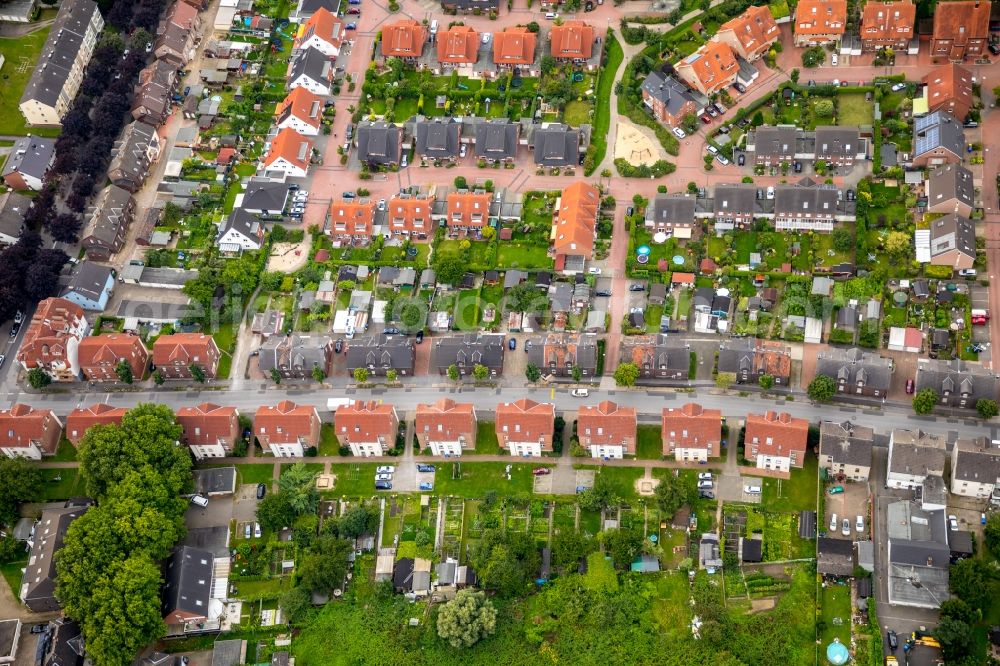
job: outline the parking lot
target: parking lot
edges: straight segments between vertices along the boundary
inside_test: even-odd
[[[988,288],[977,285],[972,285],[969,292],[971,308],[989,310],[989,303]],[[972,342],[986,345],[990,343],[990,326],[972,326]]]
[[[744,477],[740,475],[719,475],[714,478],[714,491],[716,499],[720,499],[724,502],[737,502],[751,504],[760,504],[762,493],[746,493],[745,489],[748,485],[760,487],[762,483],[761,479],[754,477]]]
[[[186,526],[190,529],[208,527],[229,526],[230,522],[234,517],[234,500],[227,496],[210,498],[207,506],[201,507],[194,504],[189,504],[185,517]],[[256,501],[254,500],[253,507],[248,517],[251,520],[256,514]]]
[[[825,515],[823,521],[818,527],[820,532],[826,531],[828,537],[855,540],[870,538],[871,534],[870,515],[868,503],[868,489],[865,484],[844,482],[832,484],[825,489]],[[864,530],[860,533],[856,528],[857,516],[863,516],[864,522]],[[829,489],[838,486],[843,487],[845,492],[831,495]],[[843,519],[849,520],[849,531],[847,535],[843,534]],[[832,520],[835,513],[837,517],[836,530],[831,530]]]

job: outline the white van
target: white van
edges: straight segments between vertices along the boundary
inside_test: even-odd
[[[201,495],[195,495],[191,497],[191,503],[201,507],[207,507],[209,500]]]
[[[761,494],[762,490],[760,485],[750,484],[744,485],[744,493],[752,495]]]
[[[547,12],[545,15],[545,19],[550,20],[554,20],[558,18],[558,14],[553,12]]]
[[[578,388],[572,390],[571,395],[574,397],[589,397],[589,389],[585,388]]]
[[[432,36],[437,34],[438,30],[438,21],[439,20],[435,19],[431,21],[430,26],[430,33]]]

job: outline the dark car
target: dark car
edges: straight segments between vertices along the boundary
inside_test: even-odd
[[[265,483],[259,483],[257,487],[256,494],[257,499],[260,500],[265,497],[267,488]]]
[[[335,342],[334,350],[335,348],[335,353],[340,354],[343,350],[343,341],[339,339]]]
[[[375,490],[392,490],[392,483],[389,481],[375,481]]]
[[[416,342],[417,344],[421,344],[424,338],[424,331],[422,330],[418,330],[415,337],[416,337]]]
[[[1000,55],[1000,44],[996,43],[991,43],[988,48],[991,53],[995,55]]]
[[[391,335],[400,334],[400,330],[398,328],[394,327],[388,327],[384,329],[383,333],[389,335]]]
[[[612,296],[612,292],[608,290],[599,290],[594,294],[598,297],[610,297]]]
[[[746,86],[741,83],[737,82],[733,86],[737,91],[741,93],[745,93],[747,89]]]
[[[801,173],[803,168],[802,162],[796,161],[793,164],[793,169],[795,173]]]
[[[739,166],[744,166],[745,162],[745,155],[741,153],[741,154],[738,155],[737,161]]]
[[[428,464],[417,464],[417,472],[434,472],[436,468],[434,465]]]
[[[355,30],[358,28],[357,27],[356,23],[349,23],[345,25],[345,30]]]
[[[645,291],[645,286],[641,284],[634,284],[630,285],[629,290],[630,291],[634,292]]]
[[[701,121],[705,124],[710,124],[712,120],[710,116],[706,114],[702,114],[704,115],[700,116]]]
[[[516,348],[517,342],[515,338],[510,338],[508,344],[510,350],[515,350]]]
[[[585,12],[589,12],[593,11],[595,7],[593,2],[591,0],[587,0],[589,1],[586,3],[584,8]]]
[[[715,499],[714,493],[711,491],[703,490],[699,492],[699,499],[706,499],[710,500]]]
[[[48,623],[37,624],[33,625],[30,629],[30,634],[35,634],[44,633],[48,631]]]
[[[887,641],[890,648],[893,651],[897,650],[898,646],[898,640],[896,632],[893,630],[889,630],[887,633]]]
[[[626,208],[626,216],[632,216],[634,213],[634,207],[630,206]]]

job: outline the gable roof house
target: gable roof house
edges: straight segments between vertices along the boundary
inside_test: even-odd
[[[115,185],[109,185],[98,194],[93,210],[86,225],[81,233],[81,244],[85,249],[87,258],[93,261],[110,261],[111,257],[124,247],[127,230],[132,221],[136,202],[129,191]]]
[[[17,353],[17,359],[24,369],[41,368],[55,381],[75,381],[79,374],[78,356],[77,354],[79,342],[87,331],[88,325],[81,307],[63,298],[49,298],[39,302]]]
[[[482,365],[490,370],[489,376],[494,378],[502,375],[505,349],[505,336],[501,334],[469,333],[464,335],[453,335],[434,339],[431,358],[431,367],[436,367],[440,375],[446,375],[451,364],[456,365],[460,376],[471,376],[476,365]]]
[[[529,362],[533,363],[545,374],[555,377],[572,377],[573,366],[579,366],[582,377],[595,377],[597,362],[597,337],[593,334],[556,333],[552,332],[539,339],[532,340],[528,355]]]
[[[932,70],[922,78],[924,86],[923,94],[928,106],[929,111],[945,111],[960,120],[965,120],[975,103],[973,85],[973,76],[969,70],[955,63],[947,63]]]
[[[418,21],[411,19],[403,19],[390,24],[383,27],[380,48],[381,54],[383,58],[397,57],[411,62],[421,57],[428,36],[427,29]]]
[[[721,410],[713,409],[705,409],[697,403],[687,403],[679,408],[663,408],[661,415],[662,452],[664,457],[672,457],[678,461],[702,462],[721,456],[722,420]]]
[[[281,216],[290,193],[287,183],[275,182],[265,178],[250,178],[246,183],[244,191],[238,195],[236,208],[241,208],[250,213],[268,217]]]
[[[375,210],[375,202],[370,200],[334,201],[330,204],[327,231],[336,244],[347,243],[354,245],[365,245],[372,239]]]
[[[363,368],[367,370],[370,376],[385,376],[386,372],[391,369],[396,371],[399,376],[409,376],[413,374],[415,359],[415,349],[414,344],[409,338],[401,336],[374,335],[366,338],[352,340],[348,346],[346,356],[346,364],[350,375],[358,368]]]
[[[814,159],[824,161],[833,166],[851,166],[857,161],[865,159],[866,153],[865,143],[861,141],[859,127],[841,127],[840,126],[818,126],[814,133]]]
[[[675,74],[683,81],[703,95],[712,95],[730,86],[736,79],[739,72],[739,67],[734,56],[733,49],[726,42],[708,42],[700,47],[692,54],[684,58],[675,65]]]
[[[979,499],[987,499],[993,496],[1000,479],[1000,446],[988,438],[984,436],[976,438],[960,438],[955,441],[951,454],[951,476],[950,493],[966,497],[973,497]]]
[[[637,414],[635,407],[622,407],[611,401],[606,400],[592,406],[581,406],[578,411],[576,423],[580,446],[590,451],[592,458],[605,459],[621,459],[626,455],[635,455],[636,451]]]
[[[976,243],[975,223],[957,213],[953,212],[934,220],[930,224],[930,247],[931,257],[930,261],[931,265],[947,266],[955,270],[972,268],[977,254]]]
[[[987,399],[996,400],[998,395],[997,377],[981,365],[955,359],[948,361],[929,359],[917,359],[916,392],[931,387],[938,395],[938,405],[973,409],[979,399]]]
[[[979,0],[957,0],[937,3],[934,8],[933,33],[931,38],[930,53],[932,57],[942,57],[954,61],[960,61],[966,58],[977,58],[985,54],[989,37],[989,26],[992,3]]]
[[[19,102],[19,108],[28,125],[59,125],[70,107],[83,80],[84,71],[91,57],[104,23],[97,4],[91,0],[69,0],[60,3],[58,13]]]
[[[177,76],[177,68],[164,60],[156,60],[140,71],[131,108],[131,114],[134,120],[140,121],[155,126],[160,126],[166,121],[172,110],[172,102]]]
[[[270,377],[271,371],[276,369],[283,379],[311,379],[313,368],[320,367],[326,374],[330,374],[330,366],[333,354],[333,342],[329,337],[294,334],[286,336],[270,336],[259,349],[258,366],[265,377]]]
[[[578,165],[581,153],[581,131],[560,123],[544,123],[534,131],[532,147],[534,154],[534,163],[539,166],[548,167],[570,167]]]
[[[167,11],[157,29],[157,36],[154,44],[153,51],[157,59],[166,61],[177,68],[181,68],[193,59],[195,55],[195,43],[200,34],[201,20],[198,9],[184,2],[176,1]]]
[[[960,164],[964,158],[965,146],[965,136],[961,123],[948,113],[943,111],[937,111],[914,118],[912,166],[920,168],[945,164]],[[945,5],[952,3],[941,3]]]
[[[703,213],[696,209],[696,216],[701,217],[711,217],[714,221],[714,226],[716,231],[747,227],[754,222],[757,210],[756,189],[753,184],[742,184],[726,185],[716,185],[713,194],[712,209]]]
[[[286,177],[303,178],[307,175],[313,150],[313,144],[311,140],[289,127],[280,130],[276,136],[272,139],[268,153],[261,161],[267,170],[282,173]]]
[[[855,567],[854,550],[854,545],[851,540],[828,537],[818,537],[817,542],[817,558],[816,567],[819,574],[826,576],[836,576],[840,577],[852,575]]]
[[[370,167],[398,165],[401,157],[402,143],[402,132],[400,128],[383,120],[376,121],[362,121],[358,123],[356,136],[357,148],[357,156],[360,162],[368,164]]]
[[[507,449],[511,456],[528,457],[540,457],[543,452],[552,452],[555,412],[553,403],[539,403],[529,399],[523,398],[514,402],[498,404],[495,413],[495,430],[500,446]]]
[[[442,159],[453,161],[458,158],[462,122],[453,119],[441,117],[437,118],[418,118],[414,124],[416,139],[416,155],[426,160],[438,160]]]
[[[154,126],[137,121],[126,126],[115,145],[112,158],[108,168],[108,177],[113,184],[134,193],[143,185],[152,163],[156,161],[161,149],[160,139]]]
[[[123,360],[127,362],[135,380],[140,380],[144,377],[149,361],[149,354],[141,339],[137,335],[112,333],[84,337],[80,342],[78,349],[79,366],[84,377],[91,381],[120,381],[115,368]]]
[[[593,57],[600,54],[600,48],[595,49],[597,35],[594,27],[582,21],[568,20],[561,25],[554,25],[549,34],[551,55],[558,60],[566,60],[579,64],[585,64],[588,70],[594,70],[599,63],[599,58]]]
[[[494,119],[488,120],[483,119],[476,124],[475,141],[475,154],[477,159],[484,159],[491,163],[513,161],[517,154],[521,125],[506,119],[498,120]]]
[[[690,368],[690,351],[681,344],[674,344],[666,334],[642,336],[624,336],[620,344],[620,363],[634,363],[639,369],[639,377],[645,379],[673,380],[687,382]]]
[[[557,268],[561,262],[565,273],[583,272],[585,262],[593,258],[597,219],[600,206],[600,192],[596,187],[584,181],[580,180],[563,189],[553,214],[552,239]],[[560,256],[564,257],[560,263]]]
[[[745,429],[746,459],[755,460],[758,468],[789,472],[791,467],[802,467],[806,453],[809,423],[806,419],[796,418],[785,412],[780,413],[769,410],[763,414],[748,414]]]
[[[958,164],[950,164],[933,169],[925,183],[925,195],[927,199],[927,213],[955,213],[964,218],[968,218],[971,214],[976,205],[976,196],[973,175],[971,171]]]
[[[292,62],[287,85],[289,90],[299,87],[303,87],[315,94],[324,97],[330,96],[330,88],[333,77],[333,62],[321,51],[311,46],[301,50]]]
[[[95,425],[120,424],[128,409],[112,406],[106,403],[96,403],[88,407],[76,407],[67,415],[65,433],[68,440],[74,445],[78,445],[88,430]]]
[[[325,9],[330,12],[336,14],[341,4],[341,0],[298,0],[294,9],[290,12],[289,17],[290,21],[294,23],[305,23],[313,14],[321,9]]]
[[[20,601],[32,612],[57,612],[62,609],[56,597],[56,555],[63,545],[66,532],[72,523],[89,510],[90,504],[83,506],[70,506],[43,510],[36,526],[29,557],[29,562],[23,574],[19,594]]]
[[[915,34],[914,29],[916,18],[916,6],[908,0],[896,0],[898,1],[880,2],[873,1],[865,4],[862,10],[862,21],[859,29],[863,51],[874,51],[884,48],[905,49]]]
[[[276,457],[302,457],[307,448],[319,446],[321,423],[317,408],[310,406],[300,406],[288,400],[283,400],[273,407],[261,406],[256,411],[253,426],[255,436],[262,447],[270,451]]]
[[[6,160],[2,173],[2,177],[7,187],[16,190],[40,190],[43,186],[45,177],[55,158],[55,143],[54,139],[31,136],[26,136],[16,140]]]
[[[722,24],[713,36],[712,41],[725,43],[741,57],[748,61],[753,61],[758,59],[768,51],[773,43],[779,39],[780,33],[776,22],[767,6],[751,6],[740,15]]]
[[[386,222],[389,233],[393,236],[400,235],[413,241],[427,241],[434,234],[435,222],[431,215],[434,203],[433,199],[407,196],[394,196],[388,203],[386,214]]]
[[[320,132],[325,104],[324,98],[305,87],[296,87],[289,92],[282,102],[278,103],[275,112],[275,124],[280,129],[291,129],[303,136],[317,136]]]
[[[779,185],[775,187],[774,208],[774,222],[776,230],[832,232],[835,224],[841,217],[841,209],[838,188],[833,185],[817,185],[807,178],[799,183],[790,185]]]
[[[945,465],[947,440],[943,435],[927,433],[921,430],[911,430],[895,428],[890,432],[886,487],[898,489],[915,489],[921,486],[928,476],[943,477]]]
[[[700,115],[704,110],[706,100],[672,77],[668,76],[657,70],[653,70],[646,77],[641,85],[641,91],[644,103],[656,120],[670,127],[677,127],[682,123],[685,116],[689,114]]]
[[[348,446],[354,456],[368,457],[381,456],[396,446],[397,436],[399,432],[399,420],[393,405],[370,400],[362,401],[338,407],[334,413],[334,429],[341,446]]]
[[[194,407],[182,407],[176,411],[176,421],[182,428],[182,442],[189,447],[196,460],[217,457],[224,457],[232,452],[234,443],[241,434],[238,410],[234,407],[224,407],[206,401]]]
[[[872,450],[874,438],[874,430],[870,427],[855,425],[849,421],[837,422],[823,420],[820,427],[820,442],[819,467],[827,469],[831,477],[843,477],[856,482],[866,482],[869,477],[872,461]]]
[[[885,398],[889,390],[893,365],[892,359],[883,357],[876,353],[863,351],[859,348],[846,349],[830,347],[817,353],[816,375],[823,375],[831,378],[837,383],[837,391],[846,395],[860,395],[868,397]]]
[[[913,499],[889,503],[886,509],[886,520],[888,543],[888,564],[886,573],[889,603],[894,606],[910,606],[926,608],[938,608],[941,602],[949,598],[949,571],[951,551],[948,541],[950,537],[944,509],[929,510]]]
[[[537,42],[537,35],[529,31],[526,27],[510,26],[501,31],[495,33],[493,39],[493,63],[499,69],[507,69],[518,68],[522,75],[537,76],[535,65]]]
[[[32,460],[39,460],[44,456],[55,455],[62,431],[62,423],[51,410],[34,408],[17,402],[8,410],[0,410],[0,453],[10,458],[20,457]]]
[[[654,233],[662,232],[677,238],[690,238],[695,224],[695,198],[686,194],[657,194],[646,208],[644,223],[645,227]]]
[[[164,565],[164,583],[161,591],[162,599],[161,611],[169,633],[174,635],[204,631],[204,624],[210,619],[217,619],[220,609],[211,609],[214,572],[214,556],[211,551],[183,545],[175,549]]]
[[[464,450],[475,447],[477,440],[477,420],[474,406],[470,403],[457,403],[449,398],[442,398],[432,404],[417,404],[414,426],[414,430],[418,442],[423,449],[430,449],[433,456],[460,456]]]
[[[471,233],[478,237],[484,227],[489,226],[492,196],[489,192],[461,190],[449,192],[446,199],[447,210],[446,225],[450,235],[456,235]]]
[[[718,357],[718,373],[733,373],[738,384],[758,384],[762,375],[772,375],[776,386],[785,386],[789,383],[791,372],[791,349],[782,343],[751,338],[743,338],[728,341],[721,346]]]
[[[309,48],[314,48],[320,51],[329,58],[334,59],[339,55],[345,31],[343,21],[330,11],[325,8],[320,8],[300,27],[294,42],[294,48],[298,49]]]
[[[839,41],[845,32],[847,16],[847,0],[801,0],[795,8],[794,23],[794,44],[799,47],[820,45]]]
[[[192,333],[177,333],[159,336],[154,343],[153,348],[152,361],[157,370],[167,379],[193,379],[191,366],[198,366],[208,379],[216,378],[221,353],[213,337],[202,333],[190,332]]]
[[[18,241],[24,231],[24,218],[32,203],[31,199],[15,192],[5,192],[0,197],[0,244],[7,245],[12,245]]]
[[[480,35],[474,28],[463,25],[454,25],[438,33],[436,37],[436,54],[438,63],[447,67],[459,67],[465,65],[474,65],[478,59],[480,40]]]
[[[236,208],[220,225],[216,240],[216,244],[222,252],[231,253],[238,253],[242,251],[255,251],[262,248],[265,235],[265,228],[260,219],[243,208]]]
[[[796,127],[787,125],[769,126],[765,125],[758,127],[747,134],[746,152],[753,154],[755,165],[778,166],[784,163],[791,163],[797,155],[799,131]]]

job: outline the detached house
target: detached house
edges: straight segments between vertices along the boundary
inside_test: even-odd
[[[977,58],[985,55],[989,39],[991,3],[981,0],[959,0],[938,2],[934,8],[933,32],[931,40],[930,53],[932,57],[940,57],[955,61],[960,61],[966,58]]]
[[[275,113],[275,124],[280,130],[289,129],[294,131],[303,136],[317,136],[320,132],[323,117],[324,103],[323,97],[312,92],[306,87],[297,87],[290,91],[283,101],[278,104]]]
[[[209,623],[217,627],[222,604],[212,604],[212,593],[215,571],[214,555],[211,551],[184,545],[177,547],[166,561],[164,568],[164,581],[161,591],[163,621],[170,635],[182,635],[186,633],[202,632],[209,628]]]
[[[592,458],[605,459],[621,459],[626,455],[636,455],[637,409],[630,407],[622,407],[613,402],[605,400],[595,406],[583,406],[578,411],[576,425],[580,446],[590,451]]]
[[[936,68],[923,77],[924,90],[923,94],[929,111],[945,111],[960,121],[966,119],[974,105],[973,77],[970,71],[956,63],[947,63]]]
[[[312,154],[313,144],[307,137],[300,134],[289,126],[278,132],[271,142],[269,151],[262,161],[264,166],[267,170],[282,173],[284,177],[303,178],[307,175]]]
[[[948,266],[955,270],[972,268],[977,254],[976,243],[975,224],[971,220],[953,212],[934,220],[930,224],[930,249],[932,265]]]
[[[776,22],[767,6],[751,6],[739,16],[732,19],[721,25],[711,41],[726,43],[737,55],[748,61],[755,61],[768,52],[773,43],[779,39],[780,33]]]
[[[957,495],[982,499],[991,498],[1000,480],[1000,448],[986,436],[973,439],[961,438],[955,441],[951,454],[951,477],[950,492]]]
[[[209,402],[205,402],[194,407],[182,407],[176,413],[176,421],[182,428],[183,443],[188,445],[195,459],[200,460],[216,457],[224,457],[232,453],[234,443],[241,433],[239,421],[239,414],[236,408],[220,406]]]
[[[673,380],[686,382],[689,376],[690,362],[690,351],[681,344],[673,344],[666,334],[643,336],[626,336],[622,338],[620,352],[620,363],[633,363],[638,367],[641,378],[648,379]]]
[[[538,403],[529,399],[521,399],[515,402],[498,404],[496,409],[495,430],[500,446],[507,449],[511,456],[532,457],[541,457],[542,452],[551,452],[555,415],[554,405],[550,403]]]
[[[293,61],[288,80],[288,89],[291,90],[302,86],[316,95],[327,97],[330,93],[330,88],[333,78],[333,63],[322,51],[313,47],[307,47],[301,51]]]
[[[493,39],[493,60],[496,67],[500,70],[518,68],[523,74],[532,76],[536,75],[534,65],[536,57],[537,35],[529,31],[524,27],[511,26],[495,33]]]
[[[396,445],[397,434],[399,433],[399,421],[393,405],[372,401],[356,401],[349,405],[338,407],[334,413],[334,429],[341,446],[349,447],[352,455],[363,457],[382,456]]]
[[[415,350],[414,343],[409,338],[402,336],[377,335],[362,339],[354,339],[349,343],[346,356],[348,372],[352,374],[358,368],[363,368],[367,370],[370,376],[385,376],[388,370],[395,370],[399,376],[409,376],[413,374],[415,359]]]
[[[948,407],[974,409],[978,400],[983,399],[996,400],[998,395],[997,377],[979,364],[965,362],[958,359],[947,361],[928,359],[917,359],[916,393],[928,387],[938,393],[938,404]]]
[[[914,36],[914,28],[916,17],[916,6],[908,0],[899,0],[887,2],[867,2],[863,7],[860,34],[863,51],[875,51],[882,48],[905,49]]]
[[[465,449],[474,448],[476,444],[478,426],[474,406],[470,403],[458,403],[448,398],[443,398],[432,404],[418,404],[414,424],[415,435],[421,448],[430,450],[433,456],[461,456]]]
[[[428,241],[433,233],[435,225],[431,216],[433,205],[433,200],[424,198],[404,196],[395,196],[389,201],[386,213],[386,223],[389,233],[393,236],[399,235],[414,241]]]
[[[695,210],[696,202],[693,196],[685,194],[657,194],[646,208],[644,220],[644,225],[652,234],[663,233],[673,237],[687,239],[691,238],[695,222]]]
[[[154,163],[159,155],[161,147],[160,139],[154,126],[138,121],[126,126],[114,147],[111,162],[108,169],[108,177],[114,185],[133,193],[142,187],[152,163]]]
[[[265,228],[260,219],[243,208],[236,208],[220,225],[216,243],[222,252],[231,253],[238,253],[242,251],[255,251],[262,248],[265,236]]]
[[[793,467],[802,467],[806,453],[808,436],[809,423],[806,419],[794,418],[788,413],[779,413],[769,410],[762,415],[752,414],[747,415],[745,430],[745,458],[756,461],[756,467],[763,469],[771,469],[787,472]]]
[[[414,61],[421,56],[428,36],[427,29],[418,21],[411,19],[404,19],[387,25],[382,28],[382,34],[380,46],[382,58],[389,58],[394,57],[410,61]]]
[[[593,257],[597,220],[600,207],[600,192],[596,187],[584,181],[580,180],[565,188],[562,192],[553,215],[552,235],[553,251],[556,257],[556,269],[576,273],[584,271],[585,263]]]
[[[868,397],[885,398],[889,390],[893,365],[892,360],[881,356],[876,353],[864,351],[858,348],[842,349],[830,347],[817,353],[816,374],[832,378],[836,383],[838,392],[847,395],[860,395]]]
[[[78,347],[79,366],[84,377],[92,381],[120,381],[116,369],[121,360],[129,365],[134,380],[142,380],[149,363],[149,353],[137,335],[113,333],[86,337],[81,340]]]
[[[925,195],[927,199],[927,213],[955,213],[964,218],[969,218],[976,205],[976,197],[973,176],[971,171],[960,165],[955,164],[939,167],[931,171],[925,183]]]
[[[200,367],[207,379],[216,378],[221,353],[213,337],[202,333],[175,333],[158,337],[154,343],[152,361],[154,366],[168,379],[193,379],[192,366]]]
[[[27,190],[38,190],[42,189],[45,177],[55,158],[55,140],[46,138],[30,136],[17,139],[12,147],[3,169],[2,174],[3,181],[9,188],[20,191]]]
[[[795,8],[794,25],[794,45],[801,47],[821,45],[839,41],[845,33],[847,16],[847,0],[801,0]]]
[[[718,458],[721,454],[721,434],[722,414],[720,410],[711,409],[707,410],[697,403],[687,403],[679,408],[663,408],[661,418],[663,457],[671,457],[678,461],[704,462],[711,458]]]
[[[134,217],[135,201],[129,191],[115,185],[109,185],[98,194],[93,211],[81,234],[81,244],[85,249],[87,258],[93,261],[108,261],[124,246],[127,229]]]
[[[734,56],[733,49],[725,42],[709,42],[702,46],[694,53],[678,62],[675,67],[675,74],[692,88],[707,96],[712,95],[723,90],[735,82],[739,71],[739,67]]]
[[[581,377],[594,377],[596,373],[597,359],[597,337],[593,334],[550,333],[545,336],[531,341],[532,345],[528,352],[529,362],[534,363],[544,375],[550,375],[554,377],[573,377],[573,367],[579,367]]]
[[[873,428],[856,425],[849,421],[840,422],[822,421],[820,429],[820,444],[819,467],[827,470],[831,478],[843,476],[849,480],[857,482],[868,482],[872,461],[872,452],[874,437]]]
[[[909,430],[897,428],[890,433],[886,486],[895,489],[915,489],[922,486],[928,476],[943,477],[945,465],[947,440],[944,436],[931,434],[918,430]]]
[[[74,446],[78,445],[88,430],[97,425],[120,424],[127,411],[125,408],[115,407],[105,403],[96,403],[88,407],[78,407],[73,409],[66,418],[66,437]]]
[[[938,111],[914,118],[912,165],[917,168],[932,167],[945,164],[960,164],[964,158],[965,148],[965,137],[962,125],[956,118],[944,111]]]
[[[48,298],[39,303],[28,327],[17,355],[17,360],[26,371],[35,368],[42,368],[54,381],[75,381],[79,376],[78,353],[78,346],[88,329],[83,309],[79,306],[65,299],[59,298]]]
[[[447,210],[446,225],[450,234],[471,234],[478,237],[484,227],[489,225],[492,196],[489,192],[464,190],[450,192],[446,198]]]
[[[376,168],[380,166],[393,166],[399,164],[402,152],[402,129],[394,125],[381,120],[377,121],[362,121],[358,123],[356,139],[357,145],[357,156],[360,162],[367,164],[371,168]]]
[[[325,8],[320,8],[301,26],[294,42],[294,49],[315,48],[331,59],[335,59],[339,55],[345,31],[343,21]]]
[[[704,108],[707,101],[671,76],[667,76],[659,71],[654,70],[647,75],[641,86],[641,91],[644,103],[656,120],[670,127],[678,127],[687,115],[699,115],[704,112]]]
[[[464,66],[474,65],[478,60],[480,36],[476,30],[468,26],[462,25],[454,25],[436,35],[436,53],[439,64],[448,67],[460,68]]]
[[[8,410],[0,410],[0,453],[10,458],[20,457],[38,461],[44,456],[54,455],[57,451],[63,425],[51,410],[34,408],[24,404],[16,403]]]
[[[434,339],[431,357],[431,367],[436,368],[441,376],[447,374],[449,366],[455,365],[461,376],[471,376],[476,365],[481,365],[488,368],[490,377],[494,378],[502,375],[505,349],[505,336],[501,334],[486,334],[468,333],[470,334],[448,336]]]
[[[327,231],[336,244],[365,245],[371,242],[373,231],[375,208],[375,202],[368,200],[363,201],[357,200],[346,201],[342,200],[330,203],[329,214],[329,221]]]
[[[317,408],[310,406],[300,406],[288,400],[284,400],[274,407],[262,406],[257,409],[254,420],[254,434],[263,449],[270,451],[275,457],[302,457],[308,448],[319,446],[321,423]]]

